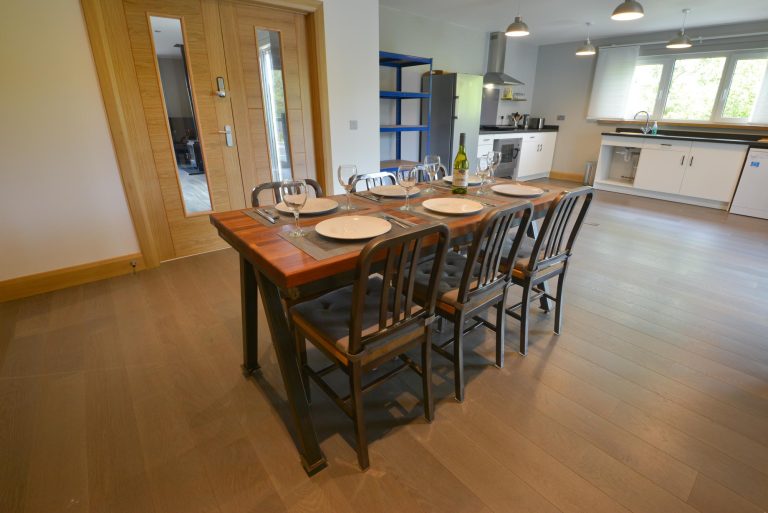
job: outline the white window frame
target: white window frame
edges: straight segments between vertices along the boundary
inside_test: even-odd
[[[677,123],[720,123],[749,125],[748,118],[724,118],[723,113],[732,82],[736,64],[740,60],[751,59],[768,58],[768,50],[734,50],[730,51],[704,52],[699,53],[650,56],[643,56],[638,59],[636,66],[659,64],[663,65],[657,96],[651,116],[652,120],[660,122]],[[709,118],[698,120],[664,118],[663,115],[670,90],[676,61],[688,59],[716,58],[725,56],[726,60],[724,65],[714,105]]]

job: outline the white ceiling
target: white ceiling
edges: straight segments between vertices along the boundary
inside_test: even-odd
[[[539,45],[580,40],[585,38],[586,22],[592,22],[592,38],[616,37],[649,32],[669,30],[673,32],[680,29],[683,8],[692,8],[688,20],[688,27],[699,27],[744,22],[753,22],[762,18],[766,20],[765,30],[768,31],[768,0],[640,0],[646,14],[641,20],[619,22],[609,19],[613,10],[622,0],[521,0],[521,13],[532,33],[522,41]],[[518,0],[379,0],[381,5],[483,31],[503,31],[513,20],[518,8]]]

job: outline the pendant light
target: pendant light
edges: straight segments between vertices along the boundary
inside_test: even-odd
[[[644,17],[644,11],[642,6],[637,0],[624,0],[614,11],[611,17],[611,19],[618,21],[628,21],[638,19]]]
[[[670,49],[684,49],[691,48],[693,45],[691,40],[685,32],[685,27],[688,13],[692,10],[688,9],[683,9],[683,22],[682,29],[678,33],[678,35],[673,38],[667,43],[666,47]]]
[[[517,15],[512,23],[506,28],[505,35],[508,37],[521,37],[528,36],[530,33],[529,29],[526,23],[524,23],[520,14],[520,2],[518,2],[518,11]]]
[[[596,54],[596,50],[595,46],[591,43],[590,36],[590,30],[591,22],[586,22],[587,30],[587,38],[584,45],[578,48],[575,54],[577,56],[592,56]]]

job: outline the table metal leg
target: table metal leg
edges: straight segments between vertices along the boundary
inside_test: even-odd
[[[531,237],[535,240],[539,235],[539,226],[537,220],[532,220],[528,227],[528,232]],[[540,308],[546,312],[550,312],[553,307],[552,301],[542,296],[539,301],[540,303]],[[550,294],[550,288],[549,283],[545,281],[539,286],[548,294]]]
[[[294,339],[289,328],[278,287],[264,275],[256,271],[256,277],[278,362],[286,392],[292,418],[300,447],[298,447],[304,469],[310,476],[318,472],[328,465],[320,449],[312,420],[310,416],[309,406],[302,382]]]
[[[243,338],[243,362],[242,366],[243,374],[247,376],[259,369],[258,356],[258,288],[254,269],[251,263],[241,256],[240,261],[241,305],[242,328]]]

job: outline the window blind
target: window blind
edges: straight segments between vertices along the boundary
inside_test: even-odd
[[[640,50],[639,46],[614,47],[600,48],[596,66],[587,118],[592,119],[623,119],[626,109],[636,64]]]
[[[768,125],[768,66],[767,68],[763,80],[760,92],[757,97],[755,105],[751,116],[749,122],[754,123]]]

